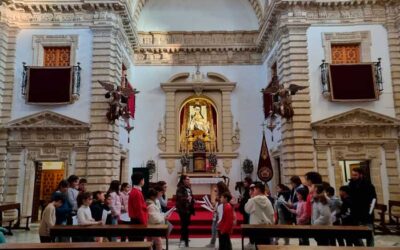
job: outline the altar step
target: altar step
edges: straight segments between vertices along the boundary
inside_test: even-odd
[[[191,217],[191,224],[189,228],[190,237],[197,238],[207,238],[211,237],[212,213],[206,210],[200,206],[202,204],[195,204],[195,215]],[[171,234],[171,238],[179,238],[181,231],[179,215],[177,213],[173,213],[169,220],[174,226],[173,230]],[[240,226],[243,222],[243,217],[241,213],[240,214],[237,209],[235,210],[237,217],[237,225],[234,227],[234,231],[231,237],[240,237]],[[174,198],[168,201],[168,206],[171,207],[175,205],[175,200]],[[202,200],[203,195],[195,195],[195,199]]]

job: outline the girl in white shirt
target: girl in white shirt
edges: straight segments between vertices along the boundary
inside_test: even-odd
[[[78,225],[91,225],[102,224],[102,221],[96,222],[92,217],[90,206],[92,204],[93,200],[92,194],[88,192],[84,192],[84,193],[79,194],[77,200],[78,206],[79,208],[77,212],[77,217]],[[95,238],[91,237],[86,237],[82,236],[84,237],[79,237],[77,240],[81,242],[93,242]]]
[[[166,220],[165,216],[161,211],[161,207],[159,202],[158,199],[162,194],[161,192],[158,192],[154,189],[150,189],[148,192],[149,199],[146,201],[147,205],[148,215],[149,216],[148,223],[149,224],[157,225],[158,224],[165,224],[165,220]],[[161,237],[151,237],[148,239],[152,241],[154,246],[155,246],[155,250],[162,250],[162,244]]]

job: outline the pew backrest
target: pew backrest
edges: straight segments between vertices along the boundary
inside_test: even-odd
[[[0,245],[0,249],[15,250],[27,250],[27,249],[31,250],[52,249],[61,249],[84,250],[91,249],[102,250],[106,250],[110,249],[115,250],[126,250],[130,249],[135,250],[151,250],[153,245],[149,242],[91,242],[71,243],[67,243],[6,243]]]

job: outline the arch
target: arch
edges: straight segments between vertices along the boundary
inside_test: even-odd
[[[178,130],[179,138],[179,151],[186,152],[192,151],[192,143],[198,138],[204,141],[208,152],[218,152],[218,145],[219,115],[216,104],[210,97],[201,95],[202,96],[191,95],[182,102],[179,109],[178,125],[179,131]]]
[[[263,16],[263,9],[262,4],[260,0],[248,0],[248,1],[252,7],[258,20],[258,24],[261,25]],[[141,15],[141,13],[146,4],[149,0],[138,0],[134,8],[134,26],[137,27],[138,22]]]

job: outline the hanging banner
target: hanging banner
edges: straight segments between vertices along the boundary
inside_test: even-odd
[[[264,182],[266,182],[270,181],[273,177],[273,170],[271,160],[266,142],[265,134],[263,131],[263,136],[260,154],[258,165],[257,175],[260,180]]]

